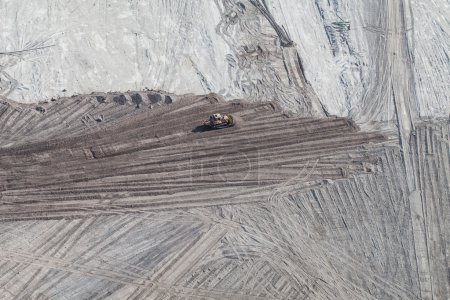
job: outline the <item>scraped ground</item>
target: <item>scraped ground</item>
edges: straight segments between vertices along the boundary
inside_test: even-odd
[[[274,103],[249,103],[239,100],[225,102],[216,94],[179,96],[160,92],[139,92],[84,95],[28,106],[3,99],[0,104],[0,289],[5,299],[225,299],[445,299],[449,296],[448,269],[450,220],[449,195],[449,126],[447,120],[418,124],[408,142],[409,156],[403,156],[395,126],[383,124],[377,132],[362,131],[350,120],[343,118],[300,118],[284,112]],[[237,126],[222,130],[206,130],[198,125],[212,112],[228,112],[237,118]],[[414,177],[418,189],[410,194],[407,180]],[[411,169],[405,168],[405,160],[410,160]]]
[[[342,178],[358,172],[370,172],[375,169],[376,157],[370,154],[375,144],[386,139],[379,133],[360,132],[355,124],[347,119],[334,117],[325,119],[298,118],[282,112],[274,103],[251,104],[241,101],[225,102],[212,94],[208,96],[186,96],[181,98],[151,92],[126,95],[95,96],[78,97],[28,109],[14,108],[5,104],[1,119],[12,126],[4,126],[1,153],[2,203],[0,210],[0,219],[29,219],[55,217],[69,217],[102,214],[114,214],[124,210],[156,210],[255,202],[268,197],[278,185],[295,178],[297,183],[313,183],[320,180]],[[237,126],[223,130],[209,130],[200,124],[214,112],[233,113]]]
[[[104,0],[0,1],[0,98],[0,126],[0,299],[450,299],[450,233],[449,94],[448,50],[450,43],[447,1],[371,0],[327,0],[119,1]],[[231,112],[238,121],[236,127],[210,132],[198,126],[212,112]],[[134,89],[140,92],[100,93],[55,99],[66,95]],[[154,91],[146,87],[166,90],[183,96]]]

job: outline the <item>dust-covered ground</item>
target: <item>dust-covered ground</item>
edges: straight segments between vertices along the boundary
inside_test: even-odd
[[[305,89],[300,94],[299,76],[290,74],[295,67],[294,60],[299,59],[307,81],[313,88],[324,108],[331,114],[356,118],[362,121],[379,120],[393,120],[395,111],[392,96],[397,86],[407,84],[412,106],[420,116],[447,116],[450,109],[450,76],[448,71],[450,44],[449,4],[447,0],[420,1],[402,0],[386,1],[312,0],[304,1],[282,0],[198,0],[190,1],[168,0],[104,0],[86,1],[80,0],[16,1],[0,0],[0,94],[21,102],[35,102],[53,97],[102,91],[142,90],[147,87],[179,94],[191,93],[202,94],[213,92],[223,95],[226,99],[243,98],[254,101],[275,100],[291,110],[302,112],[309,111],[304,99]]]
[[[135,299],[303,299],[444,299],[448,296],[449,202],[449,123],[445,120],[417,125],[408,142],[408,153],[404,153],[394,124],[379,126],[377,130],[362,130],[351,120],[339,117],[304,118],[282,111],[276,103],[252,103],[241,100],[225,101],[218,95],[180,96],[154,91],[108,94],[90,94],[33,105],[21,105],[4,99],[0,105],[1,142],[0,147],[0,235],[1,285],[4,298]],[[201,125],[205,116],[217,111],[231,113],[238,122],[234,127],[210,131]]]
[[[450,299],[450,205],[449,38],[448,3],[444,1],[321,1],[258,0],[190,1],[14,1],[0,0],[0,299]],[[200,124],[214,112],[232,113],[237,125],[221,130],[209,130]]]

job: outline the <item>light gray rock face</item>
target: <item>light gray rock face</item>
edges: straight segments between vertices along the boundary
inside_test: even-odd
[[[434,1],[430,3],[426,1],[370,1],[324,0],[306,1],[268,0],[270,9],[278,20],[285,25],[292,39],[296,42],[300,55],[303,59],[307,78],[320,98],[331,112],[340,115],[349,115],[361,120],[387,120],[392,119],[394,112],[392,89],[398,79],[392,68],[392,56],[400,56],[403,64],[402,75],[411,77],[411,100],[415,110],[422,116],[447,115],[450,107],[449,64],[448,54],[450,49],[449,22],[445,12],[449,11],[448,1]],[[393,38],[402,40],[403,50],[392,43]]]
[[[445,0],[429,2],[391,1],[290,1],[286,0],[250,1],[49,1],[2,1],[0,7],[2,30],[0,37],[1,94],[22,102],[36,101],[52,97],[97,91],[139,90],[147,87],[182,94],[216,92],[230,99],[240,97],[252,100],[277,100],[286,107],[301,114],[323,114],[322,107],[332,114],[352,117],[361,121],[390,120],[394,118],[395,87],[400,73],[409,78],[407,82],[411,106],[418,116],[446,115],[449,110],[449,24],[444,14],[449,8]],[[285,39],[280,38],[280,33],[286,33]],[[293,42],[291,48],[286,41]]]
[[[121,91],[149,87],[157,89],[172,90],[181,93],[194,93],[201,94],[212,90],[223,91],[229,89],[230,79],[224,75],[227,66],[226,55],[231,52],[223,39],[214,32],[221,17],[217,5],[212,1],[53,1],[0,1],[2,32],[0,36],[1,51],[2,81],[10,80],[11,84],[2,86],[2,94],[22,102],[35,101],[52,97],[92,91]]]

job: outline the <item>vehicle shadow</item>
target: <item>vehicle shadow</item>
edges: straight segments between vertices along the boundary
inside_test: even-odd
[[[210,131],[213,129],[209,126],[205,125],[199,125],[192,129],[192,132],[203,132]]]

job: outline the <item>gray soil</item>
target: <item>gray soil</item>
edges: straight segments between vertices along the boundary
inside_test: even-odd
[[[244,0],[84,1],[0,0],[0,299],[450,299],[450,97],[448,0],[330,0]],[[237,125],[227,129],[209,130],[200,124],[212,113],[232,113]]]
[[[25,105],[6,100],[0,101],[0,261],[0,282],[6,299],[58,299],[60,294],[72,299],[263,299],[446,299],[449,294],[448,265],[450,221],[449,194],[449,125],[446,120],[417,124],[407,143],[408,154],[395,128],[388,124],[373,126],[377,131],[362,130],[352,121],[341,117],[303,118],[282,111],[275,102],[251,103],[240,100],[224,102],[219,95],[180,96],[157,92],[130,92],[124,93],[82,95],[34,105]],[[235,127],[218,130],[207,130],[199,125],[213,112],[231,113],[238,120]]]

